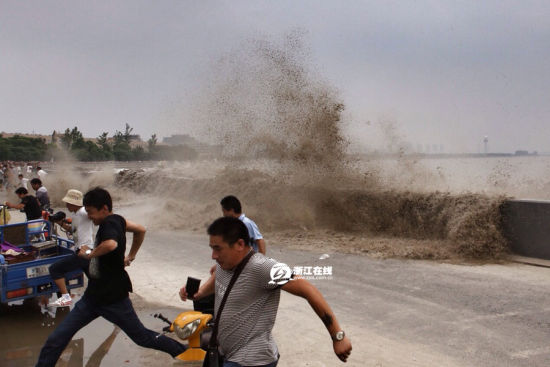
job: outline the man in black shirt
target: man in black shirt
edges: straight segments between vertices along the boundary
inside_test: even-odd
[[[25,212],[27,221],[42,218],[42,211],[40,207],[38,200],[33,196],[28,193],[27,189],[20,187],[14,193],[21,199],[21,203],[17,204],[14,204],[7,202],[5,204],[8,208],[23,209]]]
[[[62,352],[76,332],[95,319],[100,316],[117,325],[138,345],[163,351],[175,357],[187,350],[184,345],[166,336],[145,328],[136,315],[128,295],[132,290],[131,281],[124,267],[129,265],[134,259],[143,241],[145,234],[145,227],[126,220],[122,217],[112,213],[112,201],[109,193],[101,188],[96,188],[84,194],[83,203],[90,219],[99,226],[93,251],[83,244],[78,255],[90,260],[88,286],[81,300],[76,303],[74,308],[64,320],[50,336],[42,349],[36,366],[54,366]],[[126,244],[126,232],[133,232],[132,247],[125,258]]]

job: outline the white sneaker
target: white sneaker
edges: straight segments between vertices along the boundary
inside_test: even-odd
[[[70,298],[60,297],[62,298],[59,298],[54,302],[48,304],[49,307],[63,307],[70,306],[72,303],[72,299]]]

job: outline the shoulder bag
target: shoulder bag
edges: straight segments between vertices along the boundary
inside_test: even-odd
[[[252,249],[248,254],[239,264],[236,268],[228,286],[225,292],[221,302],[215,319],[211,337],[207,349],[207,353],[203,362],[203,367],[221,367],[223,364],[223,357],[219,355],[218,345],[217,340],[217,336],[218,328],[220,317],[228,296],[238,277],[246,265],[248,261],[254,253]]]

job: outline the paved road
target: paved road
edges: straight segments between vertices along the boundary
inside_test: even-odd
[[[488,265],[458,265],[419,261],[379,260],[363,256],[331,254],[328,259],[320,260],[321,253],[295,251],[277,247],[268,241],[269,255],[292,266],[332,266],[333,279],[313,281],[326,297],[353,342],[354,350],[347,366],[550,366],[550,269],[518,264]],[[180,302],[177,292],[188,275],[205,279],[211,263],[206,235],[150,230],[137,259],[128,270],[133,281],[135,293],[132,297],[144,324],[159,331],[163,325],[150,315],[164,306],[168,317],[192,305]],[[274,332],[282,356],[279,366],[343,366],[332,353],[332,344],[322,324],[305,301],[284,292]],[[167,355],[137,347],[121,332],[102,361],[101,366],[173,365],[173,361]],[[96,320],[76,335],[74,339],[84,341],[83,361],[89,361],[91,354],[112,331],[112,326],[101,320]],[[0,329],[10,329],[4,319]],[[43,341],[36,341],[37,351]]]
[[[333,266],[333,279],[313,281],[326,297],[355,345],[349,365],[356,366],[550,366],[550,289],[550,269],[517,264],[489,265],[478,266],[445,264],[422,261],[380,260],[362,256],[331,254],[328,259],[320,260],[321,253],[293,251],[271,245],[268,249],[270,256],[294,266]],[[205,279],[211,262],[206,236],[182,233],[150,232],[138,259],[132,264],[131,273],[137,294],[147,300],[160,302],[169,306],[182,306],[177,296],[177,289],[188,275]],[[306,302],[289,294],[284,294],[274,332],[282,354],[280,366],[336,366],[340,364],[331,352],[332,345],[322,324],[313,313]]]

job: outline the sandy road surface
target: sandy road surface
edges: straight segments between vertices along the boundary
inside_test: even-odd
[[[333,308],[339,320],[352,340],[354,349],[348,366],[550,366],[550,347],[546,344],[550,337],[550,269],[516,264],[472,266],[418,261],[384,260],[349,254],[330,254],[329,259],[319,260],[321,252],[298,251],[278,246],[268,241],[268,255],[294,266],[333,266],[332,280],[314,280]],[[204,279],[212,262],[206,235],[181,232],[150,230],[136,260],[128,269],[136,291],[131,297],[143,323],[152,329],[159,330],[165,325],[151,315],[161,310],[167,317],[174,317],[178,312],[192,307],[190,302],[184,303],[179,300],[178,290],[188,275]],[[283,292],[274,333],[282,356],[279,366],[343,366],[332,353],[332,344],[321,322],[305,301]],[[101,366],[132,366],[177,365],[168,355],[136,346],[121,332],[99,361]],[[82,361],[68,366],[93,366],[94,355],[114,328],[99,318],[79,332],[74,339],[84,343]],[[21,329],[15,324],[8,327],[4,319],[1,329],[9,333],[12,328]],[[36,354],[43,341],[35,340]]]
[[[550,269],[514,264],[477,266],[444,264],[416,261],[379,260],[361,256],[333,254],[327,259],[319,260],[321,253],[295,251],[270,245],[269,255],[292,266],[333,266],[333,279],[313,281],[329,301],[341,323],[352,339],[354,350],[347,366],[545,366],[550,364],[550,348],[546,346],[550,336],[550,291],[547,286],[550,281]],[[177,291],[188,275],[205,279],[209,267],[212,263],[206,237],[202,235],[170,232],[150,232],[138,258],[129,269],[137,295],[148,301],[181,308]],[[274,333],[282,355],[279,366],[336,366],[340,364],[332,352],[332,344],[322,324],[304,300],[283,293]],[[189,302],[182,306],[191,307]]]

